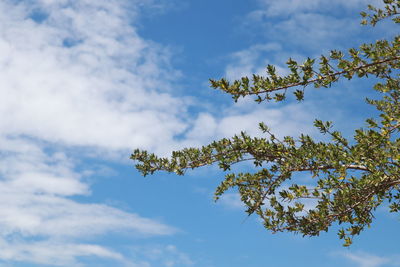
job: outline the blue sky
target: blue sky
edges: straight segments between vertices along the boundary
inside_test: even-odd
[[[379,0],[282,0],[278,1],[264,0],[233,1],[223,0],[95,0],[2,0],[0,4],[0,91],[0,178],[0,266],[46,266],[231,267],[342,266],[375,267],[400,266],[399,235],[399,215],[388,213],[385,206],[377,210],[374,224],[360,236],[350,248],[343,248],[334,228],[317,238],[306,238],[288,233],[274,235],[264,229],[256,217],[247,217],[236,193],[230,192],[216,204],[212,201],[213,191],[224,176],[214,166],[192,171],[183,177],[162,173],[146,178],[141,177],[128,157],[134,148],[147,149],[162,155],[183,147],[204,145],[214,139],[231,136],[243,130],[258,136],[257,123],[263,120],[278,135],[297,135],[303,131],[319,138],[318,132],[311,125],[315,118],[335,121],[335,127],[349,136],[354,129],[363,125],[363,118],[375,115],[373,108],[364,103],[365,96],[374,97],[371,87],[373,79],[344,82],[327,89],[307,89],[305,102],[297,103],[293,98],[283,103],[256,104],[250,98],[233,103],[230,97],[208,87],[208,79],[226,77],[233,79],[253,73],[263,73],[266,64],[275,64],[281,73],[285,72],[284,63],[290,56],[300,60],[309,57],[316,57],[330,50],[354,47],[361,43],[394,36],[396,29],[391,24],[383,23],[374,28],[360,26],[359,12],[369,3],[381,4]]]

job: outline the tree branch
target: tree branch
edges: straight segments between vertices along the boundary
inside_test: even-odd
[[[306,86],[309,84],[326,79],[330,77],[334,77],[342,75],[351,72],[374,66],[393,61],[398,60],[400,59],[400,57],[393,57],[395,58],[391,58],[379,61],[373,63],[365,64],[350,70],[346,70],[333,73],[332,74],[313,79],[309,80],[305,83],[304,81],[291,84],[285,86],[268,89],[255,92],[229,92],[230,94],[235,95],[258,95],[260,94],[273,92],[283,90],[294,87],[304,85],[302,86]]]

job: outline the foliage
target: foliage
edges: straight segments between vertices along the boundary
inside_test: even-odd
[[[266,101],[281,101],[285,99],[288,89],[295,88],[294,95],[300,101],[304,96],[304,89],[308,86],[327,87],[343,78],[349,79],[373,76],[380,79],[372,88],[381,93],[382,98],[378,100],[367,99],[368,103],[375,106],[381,112],[378,120],[370,118],[366,120],[368,127],[355,130],[354,140],[349,141],[338,132],[332,130],[332,123],[316,120],[314,125],[324,134],[332,137],[330,142],[318,142],[309,136],[301,134],[299,139],[287,136],[280,140],[261,122],[260,128],[268,138],[253,138],[243,132],[229,139],[225,138],[200,148],[189,148],[173,152],[171,158],[161,158],[145,151],[135,150],[130,159],[141,162],[135,166],[145,176],[160,170],[183,175],[186,169],[192,169],[216,163],[224,171],[229,171],[232,165],[244,161],[252,161],[256,167],[254,173],[228,173],[214,194],[217,200],[228,189],[237,187],[249,215],[255,213],[261,218],[266,228],[274,232],[288,231],[309,236],[317,236],[335,223],[343,225],[338,234],[346,246],[351,245],[352,239],[373,222],[373,211],[385,201],[390,202],[390,212],[398,212],[400,208],[400,137],[400,80],[398,71],[400,67],[400,36],[396,36],[393,40],[379,40],[374,43],[360,45],[358,49],[352,48],[346,53],[335,50],[317,60],[309,58],[301,64],[291,58],[286,62],[290,73],[285,76],[279,76],[274,66],[267,65],[267,76],[254,75],[230,82],[225,79],[211,81],[211,86],[232,95],[235,102],[241,97],[253,95],[258,103]],[[369,11],[360,13],[363,18],[362,24],[374,25],[385,18],[391,18],[396,24],[400,23],[400,0],[384,0],[385,8],[381,9],[369,5]],[[298,184],[287,185],[295,174],[302,172],[311,173],[313,186]],[[313,207],[307,209],[305,205],[306,200],[316,203]]]

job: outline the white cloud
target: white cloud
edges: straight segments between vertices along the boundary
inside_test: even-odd
[[[36,7],[20,4],[20,9],[4,0],[0,5],[1,21],[1,32],[0,45],[1,49],[0,76],[2,81],[0,107],[1,114],[9,114],[0,118],[0,126],[3,135],[16,135],[21,133],[49,141],[71,145],[103,147],[109,149],[125,149],[135,147],[144,147],[158,149],[186,127],[178,115],[185,109],[185,101],[167,94],[169,77],[177,77],[178,73],[174,72],[168,65],[168,51],[150,42],[143,40],[129,23],[135,16],[135,5],[127,12],[124,8],[125,1],[48,1],[36,2]],[[35,8],[41,10],[48,17],[39,24],[28,17]],[[66,42],[73,45],[66,46]]]
[[[346,49],[351,46],[356,45],[366,40],[360,40],[361,32],[364,28],[360,27],[360,21],[359,12],[365,9],[372,2],[367,0],[341,1],[343,0],[329,2],[321,0],[284,0],[280,1],[260,0],[258,9],[254,10],[246,15],[243,24],[243,31],[260,39],[261,41],[231,55],[231,60],[224,71],[229,79],[236,79],[253,73],[264,74],[265,65],[270,64],[277,66],[279,74],[286,74],[288,71],[285,63],[289,57],[301,61],[308,57],[316,58],[332,49]],[[383,1],[376,0],[375,4],[379,6]]]
[[[219,124],[218,133],[219,136],[231,136],[241,132],[239,131],[244,131],[253,136],[258,136],[263,135],[259,128],[259,123],[263,122],[268,125],[271,129],[279,138],[288,135],[297,135],[301,132],[306,133],[312,133],[313,131],[311,123],[313,118],[310,115],[306,107],[293,104],[295,105],[289,105],[279,108],[260,108],[250,112],[242,113],[239,108],[235,113],[226,116],[222,118]]]
[[[398,266],[398,261],[396,261],[395,257],[383,257],[363,252],[345,252],[341,253],[336,253],[339,254],[348,260],[349,260],[355,263],[359,267],[371,267],[392,266]]]
[[[245,205],[241,200],[240,195],[239,193],[225,193],[218,199],[217,203],[222,205],[230,209],[232,209],[244,210],[246,206]]]
[[[357,18],[359,11],[366,7],[367,1],[361,0],[328,2],[320,0],[309,0],[305,1],[289,0],[278,1],[260,0],[259,8],[247,14],[243,28],[250,36],[253,31],[260,42],[231,54],[225,69],[225,76],[230,80],[239,79],[244,76],[251,77],[252,73],[266,75],[265,68],[269,63],[275,66],[279,75],[284,75],[289,72],[285,63],[289,57],[301,62],[308,57],[317,58],[322,54],[327,53],[329,49],[340,49],[347,48],[362,42],[359,34],[362,29]],[[313,92],[307,93],[313,90],[310,85],[306,90],[306,101],[300,105],[277,106],[273,103],[267,103],[267,108],[262,104],[257,107],[250,97],[240,100],[231,110],[241,111],[235,115],[225,114],[217,123],[218,127],[214,130],[221,136],[229,136],[243,129],[253,135],[259,134],[257,128],[258,122],[262,121],[272,128],[275,134],[296,136],[304,132],[311,134],[316,133],[312,128],[314,118],[325,118],[345,125],[347,119],[342,116],[339,106],[345,103],[332,91],[325,90],[324,94]],[[292,90],[288,90],[288,98],[293,99]],[[342,86],[341,91],[346,90],[346,86]],[[346,101],[353,101],[349,97]],[[335,13],[340,11],[340,16]]]
[[[136,214],[127,212],[102,204],[80,203],[66,197],[91,193],[88,184],[84,182],[85,177],[75,171],[74,161],[65,154],[60,152],[46,152],[43,148],[31,141],[18,138],[16,139],[0,139],[1,149],[0,158],[0,214],[0,260],[11,261],[22,261],[59,266],[77,266],[78,262],[76,257],[85,256],[104,257],[119,260],[124,258],[121,254],[104,247],[94,244],[86,244],[78,241],[82,239],[91,240],[100,235],[106,235],[112,233],[121,233],[128,234],[133,237],[138,236],[144,237],[149,236],[170,235],[176,232],[174,228],[150,219],[144,218]],[[39,242],[29,241],[32,239],[44,240]]]
[[[82,204],[63,198],[45,195],[18,194],[17,192],[4,192],[2,189],[1,206],[1,215],[0,224],[2,227],[0,233],[6,236],[10,234],[18,234],[25,237],[39,236],[51,238],[71,238],[90,237],[113,231],[143,235],[167,235],[175,232],[174,228],[165,225],[152,220],[141,217],[135,214],[125,212],[105,205],[97,204]]]
[[[301,133],[313,134],[315,131],[312,126],[313,116],[311,116],[312,111],[308,105],[287,105],[283,107],[273,107],[269,108],[257,107],[253,100],[250,103],[246,102],[241,104],[235,105],[225,110],[217,117],[207,113],[203,113],[195,120],[193,128],[187,133],[187,140],[183,141],[187,145],[198,145],[207,143],[217,138],[229,138],[243,131],[252,136],[260,136],[269,137],[261,132],[259,128],[259,123],[263,122],[268,125],[277,137],[289,136],[297,136]]]
[[[0,261],[10,262],[19,261],[56,266],[80,266],[79,257],[86,256],[107,258],[125,262],[125,255],[96,243],[96,237],[114,233],[121,233],[134,237],[160,236],[174,234],[176,229],[165,224],[100,203],[80,203],[71,197],[91,195],[91,189],[86,179],[90,172],[76,170],[84,157],[70,150],[79,147],[94,151],[91,147],[108,151],[126,150],[136,147],[150,148],[159,152],[168,148],[174,136],[188,126],[179,116],[186,106],[184,99],[173,97],[169,85],[171,80],[180,75],[169,66],[169,51],[140,37],[132,24],[138,17],[139,8],[145,1],[66,1],[39,0],[35,1],[0,1],[0,93],[0,111],[2,115],[0,122]]]
[[[260,30],[269,42],[278,43],[283,47],[283,51],[290,51],[290,53],[279,52],[286,57],[279,61],[281,62],[271,61],[277,58],[275,54],[273,58],[269,57],[269,62],[275,64],[285,62],[288,57],[296,58],[298,53],[303,57],[318,57],[321,53],[326,53],[331,49],[347,49],[353,46],[357,46],[361,43],[366,41],[366,39],[360,39],[366,37],[365,32],[368,28],[369,35],[378,34],[370,39],[373,41],[382,37],[382,33],[394,35],[398,33],[394,28],[389,25],[380,24],[373,29],[370,27],[360,27],[361,18],[359,12],[367,9],[368,3],[381,8],[384,5],[382,0],[354,0],[350,1],[344,0],[333,1],[315,0],[285,0],[279,1],[259,0],[259,8],[249,13],[244,21],[246,32],[252,32],[255,28],[258,38]],[[261,46],[266,44],[260,43]]]
[[[278,52],[282,52],[282,47],[277,43],[269,43],[262,45],[253,45],[247,49],[236,52],[231,55],[232,63],[228,64],[226,68],[225,73],[226,77],[231,80],[238,79],[244,76],[251,76],[253,73],[263,75],[261,74],[265,74],[265,68],[267,64],[271,64],[271,62],[266,62],[265,59],[260,61],[260,56],[264,53],[271,52],[269,53],[274,54]],[[283,72],[279,74],[284,74]]]
[[[212,138],[214,138],[214,135],[218,127],[218,123],[216,118],[210,114],[208,113],[202,113],[198,115],[198,116],[189,132],[187,133],[185,137],[191,140],[193,140],[198,142],[199,143],[195,145],[200,145],[201,143],[205,144]]]
[[[52,242],[31,242],[29,243],[9,242],[2,240],[0,242],[0,256],[3,260],[18,261],[55,266],[84,266],[76,260],[76,256],[83,257],[93,256],[111,259],[123,262],[124,258],[121,254],[114,252],[103,247],[95,245],[81,244],[68,244]]]
[[[161,245],[157,246],[137,247],[132,249],[136,256],[145,257],[148,261],[149,266],[157,266],[174,267],[183,266],[181,267],[188,266],[193,266],[195,263],[187,254],[179,250],[176,246],[172,245],[166,245],[162,246]]]
[[[371,0],[339,0],[333,1],[328,4],[323,0],[282,0],[278,1],[264,0],[258,0],[264,8],[264,12],[269,16],[279,16],[286,15],[286,16],[294,14],[313,11],[326,12],[332,11],[332,4],[336,7],[343,7],[347,9],[350,9],[362,7],[366,7],[367,4],[371,4]],[[380,3],[380,0],[376,0],[375,3]]]
[[[80,175],[72,171],[73,165],[71,161],[64,153],[58,152],[47,154],[37,145],[31,142],[25,140],[12,138],[0,138],[0,145],[2,149],[0,156],[2,163],[0,166],[0,175],[6,179],[1,184],[4,189],[12,189],[21,193],[41,193],[61,195],[65,196],[79,194],[88,194],[89,190],[88,186],[80,181]]]

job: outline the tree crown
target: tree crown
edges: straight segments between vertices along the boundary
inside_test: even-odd
[[[336,223],[344,225],[338,232],[339,238],[344,240],[344,245],[349,246],[353,238],[372,223],[374,217],[373,212],[385,201],[390,202],[390,212],[400,212],[400,137],[400,80],[399,76],[400,60],[400,36],[395,36],[393,40],[379,40],[374,43],[363,44],[346,52],[332,50],[329,55],[323,55],[318,59],[308,59],[301,63],[291,59],[286,62],[290,74],[283,76],[278,75],[274,66],[267,65],[267,76],[255,75],[230,82],[226,79],[210,80],[211,86],[231,95],[236,102],[240,97],[255,96],[258,103],[285,100],[288,91],[292,89],[297,100],[303,100],[305,88],[309,86],[320,87],[327,87],[344,78],[349,80],[355,77],[375,76],[380,80],[372,87],[383,96],[377,100],[366,99],[368,103],[375,106],[380,113],[379,119],[366,118],[367,127],[355,130],[354,141],[350,141],[339,132],[332,130],[332,123],[315,120],[314,124],[322,134],[330,136],[331,142],[317,142],[312,137],[302,134],[297,138],[287,136],[282,139],[277,138],[264,123],[260,123],[260,130],[267,136],[263,138],[252,137],[243,132],[229,139],[225,138],[199,148],[187,148],[173,152],[169,159],[136,148],[130,159],[141,162],[135,166],[144,176],[159,171],[173,172],[182,176],[186,170],[216,163],[224,171],[229,171],[232,165],[245,161],[252,161],[255,167],[255,172],[228,173],[215,192],[215,200],[231,188],[237,188],[249,215],[256,213],[262,220],[265,227],[273,232],[287,231],[302,234],[306,236],[317,236],[322,231],[327,231],[332,224]],[[362,12],[362,24],[375,26],[379,21],[389,18],[396,24],[400,23],[400,0],[384,0],[384,9],[368,6],[368,12]],[[310,185],[299,184],[292,181],[296,173],[310,173]]]

